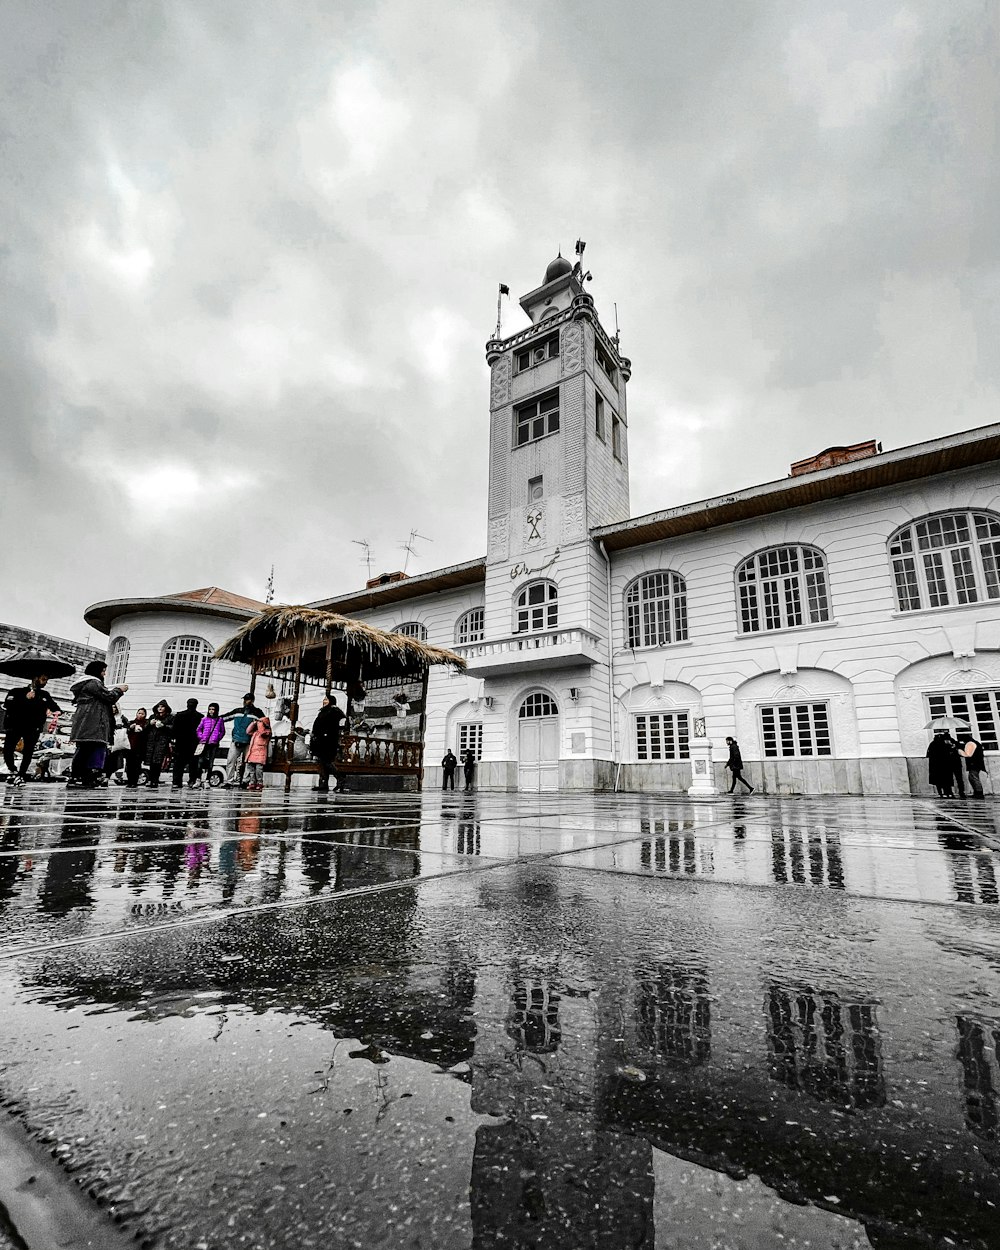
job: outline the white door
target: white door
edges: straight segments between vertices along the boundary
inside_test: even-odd
[[[529,791],[545,791],[559,789],[559,716],[550,717],[528,718],[519,720],[519,789]]]

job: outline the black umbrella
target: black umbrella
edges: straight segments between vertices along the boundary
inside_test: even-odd
[[[41,676],[53,678],[67,676],[75,673],[75,665],[46,650],[39,648],[28,648],[10,653],[0,660],[0,672],[19,677],[30,679]]]

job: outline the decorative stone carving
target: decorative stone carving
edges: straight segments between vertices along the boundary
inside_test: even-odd
[[[488,539],[488,557],[491,562],[506,560],[509,555],[509,534],[508,517],[504,515],[492,519],[489,524]]]
[[[584,539],[587,535],[585,495],[581,492],[564,498],[563,503],[562,532],[562,543]]]
[[[524,547],[536,546],[545,542],[546,522],[546,514],[544,505],[535,504],[528,507],[524,518],[523,543]]]
[[[583,367],[584,355],[584,332],[582,326],[572,323],[563,330],[562,335],[560,358],[561,364],[561,372],[563,376],[579,371]]]
[[[704,738],[707,736],[706,731],[706,722],[704,717],[694,717],[694,723],[693,736],[696,738]]]
[[[509,354],[505,354],[495,359],[491,369],[491,406],[495,408],[511,400],[511,362]]]

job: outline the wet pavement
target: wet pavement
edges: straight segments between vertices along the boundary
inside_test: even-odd
[[[0,812],[0,1093],[6,1112],[0,1140],[57,1160],[48,1182],[90,1205],[107,1233],[96,1241],[68,1207],[59,1244],[183,1247],[646,1247],[1000,1247],[1000,804],[893,799],[726,799],[705,803],[640,795],[369,795],[71,792],[53,784],[4,794]],[[13,1186],[0,1158],[9,1212],[34,1180]]]

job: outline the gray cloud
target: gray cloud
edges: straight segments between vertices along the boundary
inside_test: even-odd
[[[399,566],[410,527],[429,536],[413,569],[471,558],[484,552],[488,393],[482,346],[493,325],[497,281],[531,289],[557,246],[585,236],[598,306],[609,324],[616,300],[634,376],[629,395],[634,510],[643,511],[785,474],[789,462],[834,442],[879,436],[888,447],[995,419],[1000,382],[997,288],[997,19],[986,4],[756,3],[510,6],[286,3],[7,3],[1,60],[0,367],[5,377],[0,475],[6,544],[0,618],[80,637],[82,607],[96,599],[214,584],[260,596],[272,561],[280,597],[297,601],[356,587],[366,573],[351,539],[368,538],[380,569]],[[504,332],[523,324],[512,300]]]

